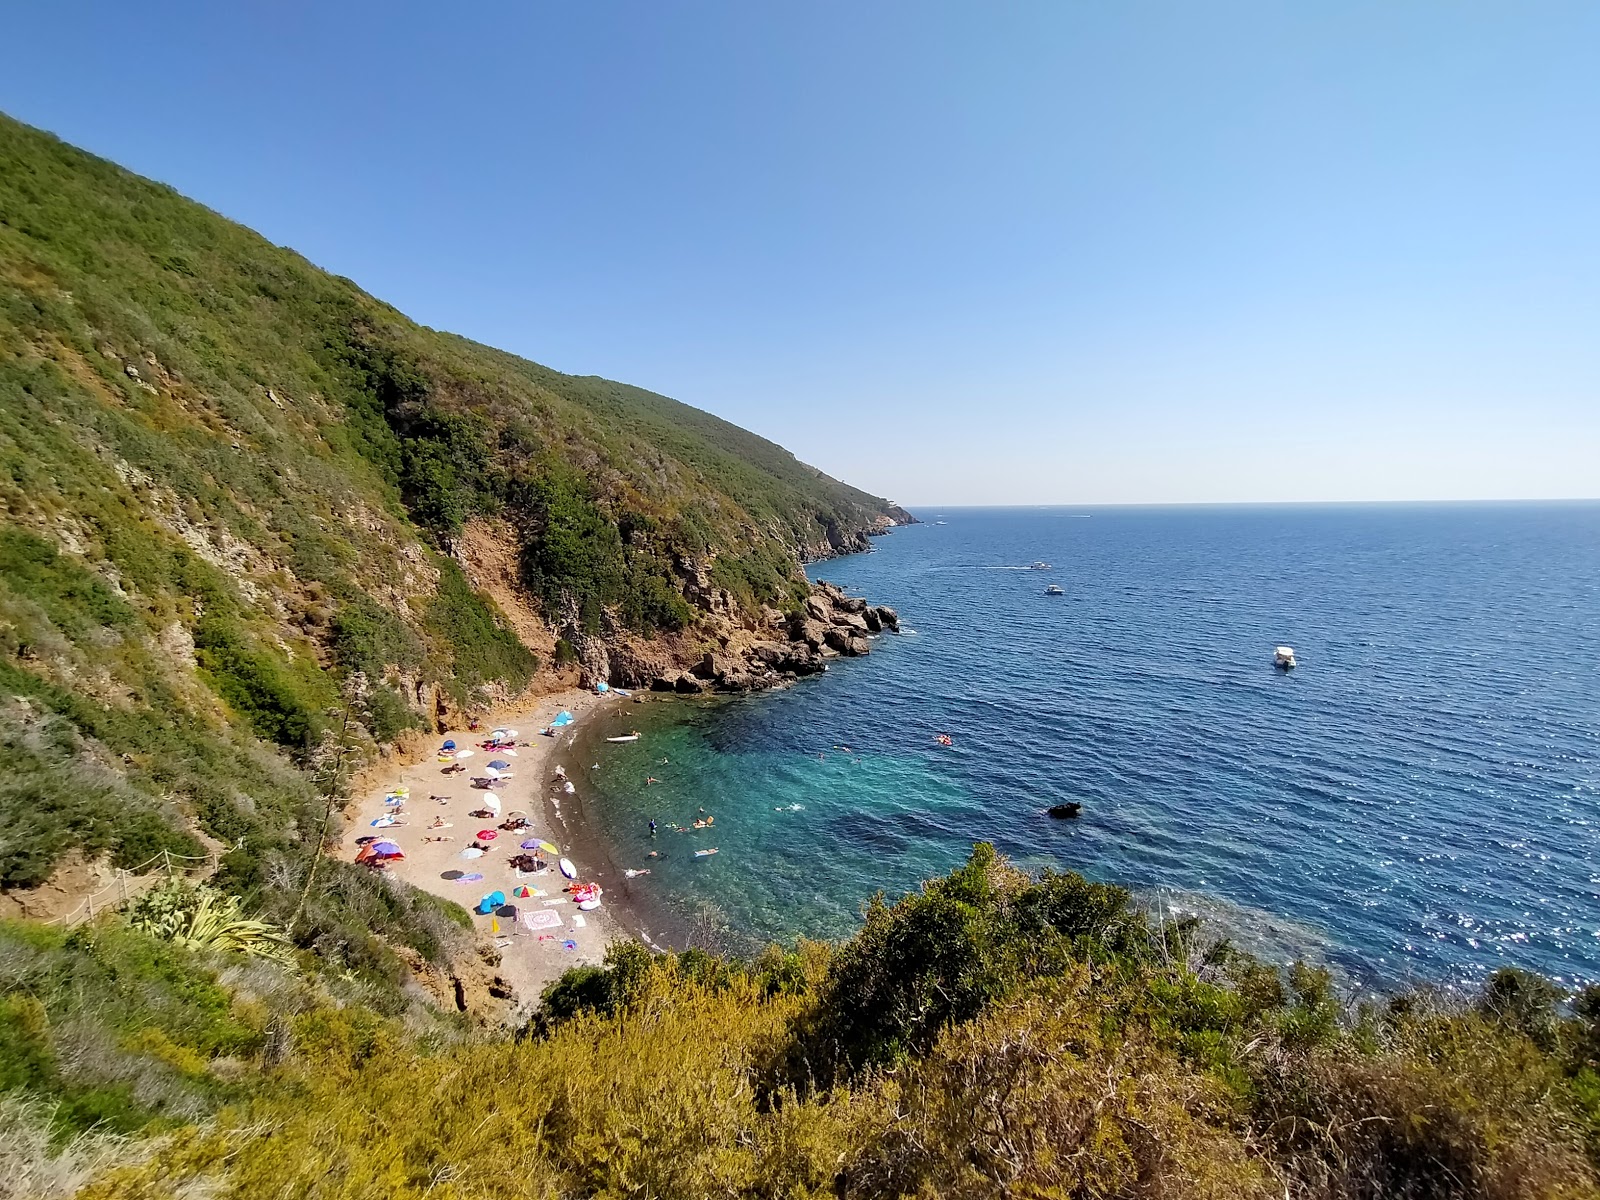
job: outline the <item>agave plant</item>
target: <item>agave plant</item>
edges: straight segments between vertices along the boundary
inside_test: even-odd
[[[289,963],[293,951],[283,932],[272,924],[243,916],[239,897],[224,894],[206,884],[190,885],[176,878],[138,899],[128,912],[128,924],[158,938],[197,949],[234,951]]]

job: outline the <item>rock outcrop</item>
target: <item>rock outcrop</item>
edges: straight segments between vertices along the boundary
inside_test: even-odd
[[[875,635],[898,630],[898,618],[893,609],[870,605],[865,599],[848,595],[834,584],[818,581],[798,609],[788,615],[769,607],[743,625],[713,614],[707,623],[716,642],[685,670],[680,665],[686,657],[674,655],[665,647],[650,652],[635,648],[611,651],[612,684],[683,694],[710,692],[745,692],[785,686],[798,679],[826,671],[830,658],[868,655]]]

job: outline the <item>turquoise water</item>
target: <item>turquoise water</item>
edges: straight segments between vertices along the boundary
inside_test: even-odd
[[[1378,981],[1468,979],[1508,962],[1571,979],[1600,977],[1600,505],[1553,505],[951,510],[880,540],[878,553],[822,564],[816,573],[899,609],[908,631],[879,639],[874,653],[779,694],[629,707],[611,720],[646,734],[635,745],[598,744],[585,759],[584,810],[610,844],[615,865],[653,870],[627,886],[660,937],[746,947],[753,941],[848,934],[874,889],[896,894],[962,860],[974,840],[992,840],[1017,860],[1212,900],[1235,922],[1273,919],[1353,972]],[[1270,668],[1273,645],[1293,644],[1303,665],[1288,675]],[[1079,821],[1051,821],[1040,810],[1068,798],[1085,805]],[[673,833],[702,809],[716,818],[713,829]],[[1039,558],[1055,564],[1047,573],[1018,568]]]

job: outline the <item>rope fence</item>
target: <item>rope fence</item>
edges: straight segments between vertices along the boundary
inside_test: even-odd
[[[212,851],[204,855],[183,855],[165,850],[133,868],[117,868],[114,881],[87,897],[72,911],[44,922],[48,925],[72,925],[93,919],[98,912],[121,906],[149,889],[159,878],[155,873],[158,863],[168,879],[181,872],[188,873],[196,868],[188,866],[178,867],[179,863],[205,864],[213,874],[218,868],[222,851]]]

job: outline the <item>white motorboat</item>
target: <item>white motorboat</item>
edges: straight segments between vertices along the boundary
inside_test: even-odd
[[[1275,648],[1274,661],[1275,667],[1285,670],[1291,669],[1297,666],[1294,651],[1292,647],[1279,645]]]

